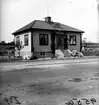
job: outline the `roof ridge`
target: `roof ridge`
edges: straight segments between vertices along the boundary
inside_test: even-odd
[[[18,30],[11,34],[13,34],[17,32],[30,25],[31,23],[32,25],[27,29],[31,29],[31,26],[35,25],[32,23],[36,23],[34,22],[35,20],[31,22],[30,22],[26,25],[22,27]]]
[[[33,23],[29,29],[31,29],[33,27],[37,20],[34,20]]]

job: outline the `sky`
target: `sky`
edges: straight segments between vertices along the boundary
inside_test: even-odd
[[[71,26],[84,31],[83,38],[87,38],[87,41],[98,42],[99,42],[99,34],[98,25],[99,21],[98,14],[99,4],[99,0],[0,0],[0,21],[0,41],[4,41],[9,42],[13,41],[14,37],[12,34],[14,32],[20,28],[35,20],[44,20],[45,17],[50,16],[52,16],[51,17],[53,21],[63,23],[63,24]]]

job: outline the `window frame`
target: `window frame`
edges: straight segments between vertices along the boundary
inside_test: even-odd
[[[69,44],[75,46],[77,44],[77,40],[76,37],[78,36],[74,35],[70,35],[69,38]],[[75,38],[75,43],[71,43],[71,39],[74,38]]]
[[[29,44],[29,36],[30,35],[26,34],[24,36],[24,46],[28,46]]]
[[[48,34],[39,34],[39,44],[40,46],[48,46],[49,43],[49,40],[48,40]],[[41,36],[43,36],[43,38],[41,39]],[[46,42],[46,40],[48,41]],[[45,37],[45,36],[47,36]],[[47,37],[47,39],[46,38]],[[44,40],[42,41],[42,40]],[[43,42],[44,41],[44,42]]]
[[[41,57],[42,56],[45,56],[45,52],[40,52]]]
[[[16,36],[16,40],[15,42],[16,44],[19,40],[20,43],[20,36]]]

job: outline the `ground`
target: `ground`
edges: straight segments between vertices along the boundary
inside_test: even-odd
[[[1,85],[0,90],[0,105],[48,105],[99,105],[99,69],[98,58],[87,58],[89,59],[84,59],[65,60],[41,61],[34,62],[30,62],[2,63],[0,65],[0,81]]]

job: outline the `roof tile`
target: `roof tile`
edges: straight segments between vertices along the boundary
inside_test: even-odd
[[[83,34],[84,31],[71,27],[57,22],[54,22],[48,23],[44,21],[38,20],[34,20],[36,21],[33,21],[25,26],[14,32],[13,34],[18,34],[16,33],[22,32],[29,29],[43,29],[47,30],[45,29],[50,30],[58,30],[67,31],[78,32],[82,32]]]

